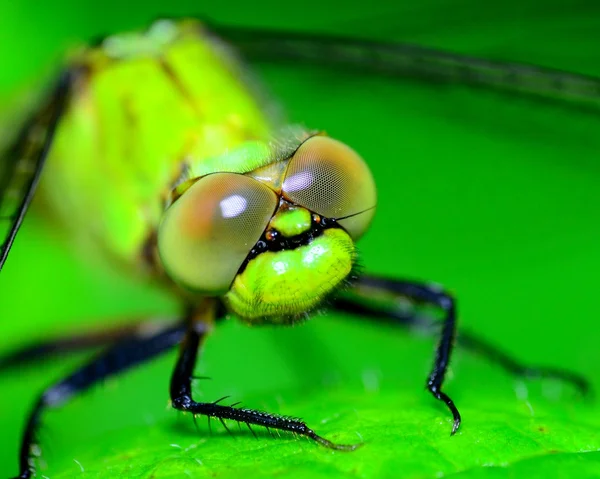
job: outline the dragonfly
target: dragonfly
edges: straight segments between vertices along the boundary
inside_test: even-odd
[[[301,420],[217,401],[203,403],[194,398],[191,387],[200,348],[215,324],[232,315],[249,324],[286,325],[304,321],[328,308],[375,321],[440,332],[426,388],[448,411],[453,435],[462,423],[459,408],[443,386],[455,342],[486,355],[513,374],[528,377],[554,377],[572,383],[585,394],[589,386],[584,378],[563,369],[525,366],[474,335],[456,334],[457,309],[455,295],[432,283],[364,274],[356,269],[356,241],[365,233],[377,209],[376,185],[367,163],[354,149],[320,130],[293,125],[281,127],[260,86],[236,55],[268,61],[289,61],[322,64],[340,68],[504,91],[584,108],[594,108],[600,81],[594,77],[525,64],[491,61],[413,45],[205,24],[194,20],[159,20],[143,31],[108,36],[71,59],[3,156],[0,183],[0,210],[4,228],[0,253],[0,269],[5,262],[35,194],[58,215],[71,235],[134,277],[157,282],[181,303],[181,318],[149,335],[143,324],[30,345],[4,356],[0,364],[4,369],[59,351],[103,346],[103,352],[39,394],[26,421],[18,459],[19,478],[34,476],[42,415],[101,381],[180,346],[169,385],[172,407],[198,416],[291,432],[334,450],[353,451],[361,444],[336,444]],[[403,301],[440,310],[442,325],[405,307]]]

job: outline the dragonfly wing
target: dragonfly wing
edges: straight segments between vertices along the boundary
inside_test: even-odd
[[[600,108],[600,78],[592,76],[523,63],[489,60],[411,44],[373,41],[353,38],[259,29],[211,25],[210,29],[234,45],[249,58],[267,61],[303,62],[419,79],[442,83],[464,84],[540,97],[551,100],[575,102],[587,107]]]
[[[59,120],[66,104],[72,76],[71,71],[66,71],[60,77],[49,98],[37,112],[22,127],[15,141],[4,151],[0,155],[0,271],[5,262],[13,242],[33,197]]]

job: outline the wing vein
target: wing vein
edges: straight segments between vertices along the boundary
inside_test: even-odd
[[[575,103],[585,107],[600,108],[600,77],[530,64],[480,58],[407,43],[398,43],[303,33],[293,33],[273,30],[210,25],[210,29],[232,43],[247,57],[262,61],[281,61],[304,62],[379,73],[440,83],[461,84],[517,93],[549,100]]]

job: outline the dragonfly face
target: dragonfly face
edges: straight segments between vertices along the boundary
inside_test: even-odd
[[[187,187],[166,211],[158,231],[158,248],[161,260],[169,276],[183,287],[210,295],[225,295],[226,302],[236,315],[250,322],[288,323],[303,317],[341,284],[351,271],[355,260],[354,242],[363,234],[373,217],[376,199],[373,177],[365,163],[353,150],[340,142],[323,136],[314,136],[304,139],[292,155],[271,160],[268,155],[264,156],[260,166],[244,175],[232,172],[212,174],[183,184]]]

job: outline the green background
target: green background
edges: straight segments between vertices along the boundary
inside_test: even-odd
[[[210,337],[197,372],[214,378],[197,385],[198,397],[209,401],[228,394],[245,405],[303,417],[316,431],[337,442],[366,442],[354,453],[335,453],[294,438],[274,440],[263,433],[257,442],[247,431],[230,436],[215,422],[211,436],[203,420],[198,434],[190,420],[167,408],[168,382],[174,354],[112,380],[46,417],[41,434],[45,475],[52,478],[301,477],[509,478],[600,476],[600,409],[597,401],[582,400],[567,386],[553,381],[521,382],[469,351],[456,350],[446,388],[463,413],[464,423],[456,437],[449,438],[450,419],[446,409],[422,390],[431,361],[433,340],[331,313],[299,327],[284,329],[250,329],[230,320]],[[325,130],[355,147],[371,164],[379,189],[379,209],[371,230],[359,245],[365,270],[382,274],[436,281],[449,287],[459,298],[460,328],[477,333],[526,362],[559,366],[583,373],[600,390],[598,331],[598,273],[600,269],[599,182],[600,115],[505,95],[305,67],[257,65],[272,95],[280,99],[292,120]],[[414,42],[487,57],[525,61],[600,75],[600,6],[595,2],[508,1],[493,7],[471,0],[355,4],[322,1],[208,4],[197,2],[63,2],[3,2],[0,8],[0,97],[6,97],[50,68],[68,44],[100,34],[142,26],[159,15],[199,14],[225,23],[332,32]],[[142,316],[167,316],[177,309],[167,297],[121,278],[101,265],[82,262],[50,231],[31,218],[26,224],[0,277],[0,352],[34,340]],[[0,374],[0,477],[15,474],[18,442],[25,415],[39,390],[83,360],[78,356]]]

